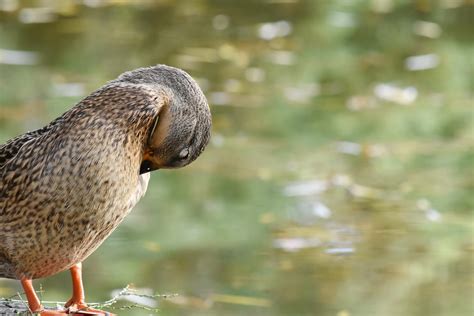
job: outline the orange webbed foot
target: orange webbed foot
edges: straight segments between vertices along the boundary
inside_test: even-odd
[[[71,298],[65,305],[70,316],[71,315],[87,315],[108,316],[114,316],[116,315],[105,311],[89,308],[85,302],[81,301],[78,302],[74,301],[74,298]]]
[[[33,287],[32,280],[26,277],[21,279],[21,283],[23,287],[28,303],[29,310],[35,315],[46,316],[59,316],[74,315],[78,316],[82,315],[111,316],[116,316],[113,314],[105,311],[89,308],[85,302],[84,290],[83,288],[81,274],[81,264],[79,263],[70,268],[73,282],[73,296],[65,305],[66,310],[46,310],[42,305]]]
[[[115,314],[112,314],[104,311],[93,309],[85,308],[87,309],[76,310],[72,308],[71,309],[63,310],[44,310],[34,315],[45,316],[66,316],[70,315],[81,316],[115,316]]]
[[[81,315],[85,315],[104,316],[114,316],[116,315],[105,311],[95,309],[87,307],[79,309],[75,309],[77,308],[73,305],[74,306],[69,307],[67,310],[68,315],[76,315],[76,316]]]
[[[85,302],[84,289],[82,283],[82,266],[80,262],[70,268],[73,284],[73,295],[71,299],[65,304],[65,306],[69,315],[87,315],[110,316],[114,316],[114,314],[105,311],[89,308]]]
[[[40,314],[38,315],[43,316],[63,316],[67,315],[67,312],[64,310],[44,310],[38,313]]]
[[[74,315],[78,316],[80,315],[89,316],[93,315],[94,316],[116,316],[116,315],[105,311],[88,308],[88,309],[75,312],[70,312],[70,315]]]

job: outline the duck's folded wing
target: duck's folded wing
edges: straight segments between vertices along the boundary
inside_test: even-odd
[[[16,156],[21,147],[26,143],[46,133],[55,125],[56,125],[61,118],[58,118],[46,126],[37,130],[32,131],[18,136],[8,141],[4,144],[0,146],[0,169],[11,159]]]

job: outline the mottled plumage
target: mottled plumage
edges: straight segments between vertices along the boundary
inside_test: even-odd
[[[117,226],[145,193],[151,170],[184,166],[196,159],[208,143],[211,123],[209,108],[202,92],[192,78],[180,69],[160,65],[125,73],[91,94],[44,128],[17,137],[0,146],[0,277],[26,279],[45,277],[70,268],[90,255]]]

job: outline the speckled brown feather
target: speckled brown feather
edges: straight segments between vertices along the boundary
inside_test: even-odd
[[[45,133],[61,119],[57,119],[49,124],[49,125],[37,130],[23,134],[10,140],[6,143],[0,146],[0,168],[9,160],[14,157],[22,146],[27,142],[35,138],[36,138]]]
[[[161,160],[172,161],[167,155],[177,155],[169,147],[179,150],[182,146],[180,142],[172,144],[172,134],[179,135],[183,125],[196,118],[202,127],[195,127],[187,133],[201,134],[201,139],[188,145],[193,154],[178,166],[187,165],[201,153],[209,139],[210,113],[202,93],[193,80],[190,89],[183,86],[177,91],[174,86],[158,81],[169,72],[181,83],[192,79],[186,73],[162,65],[124,74],[132,78],[140,78],[135,81],[120,77],[87,97],[70,110],[44,128],[15,138],[0,147],[0,263],[0,277],[15,278],[34,278],[45,277],[69,268],[74,264],[82,261],[95,250],[123,219],[146,191],[149,174],[139,174],[144,154],[150,147]],[[154,137],[149,133],[164,106],[174,111],[190,111],[195,113],[187,116],[171,115],[168,123],[170,127],[161,141],[166,147],[149,143]],[[196,86],[198,90],[197,97],[186,95],[195,92]],[[154,78],[142,78],[151,71]],[[177,164],[170,164],[159,167],[173,167]],[[190,99],[183,101],[182,95]],[[183,139],[191,138],[183,134]]]

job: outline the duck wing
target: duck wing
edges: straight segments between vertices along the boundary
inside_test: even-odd
[[[25,133],[9,140],[4,144],[0,146],[0,169],[11,159],[15,157],[20,149],[24,144],[45,134],[61,120],[61,117],[51,122],[51,123],[46,126],[36,130]]]

